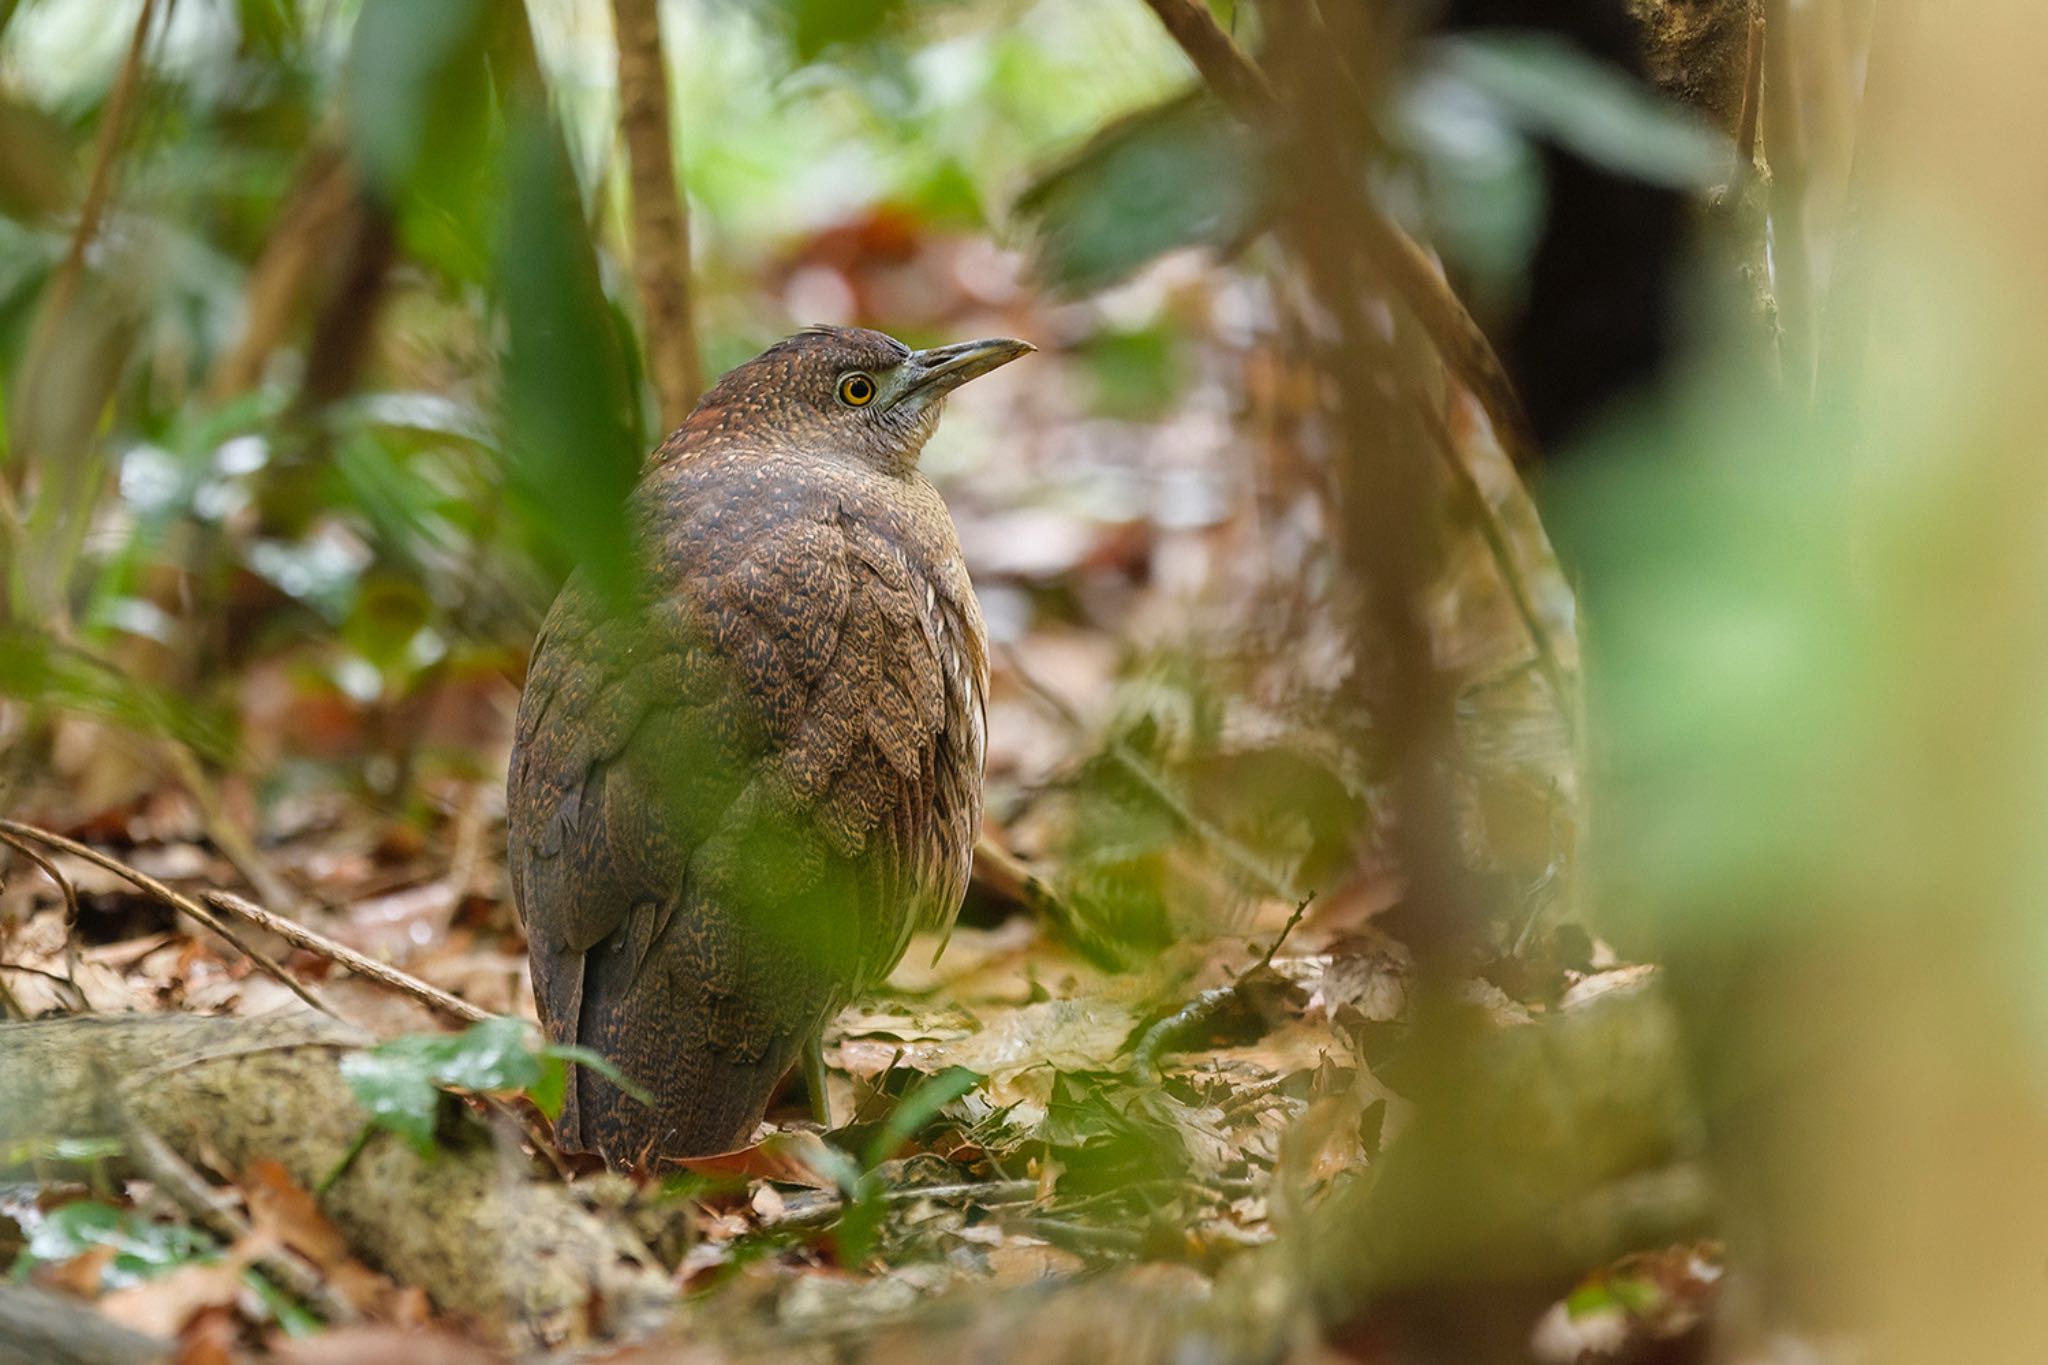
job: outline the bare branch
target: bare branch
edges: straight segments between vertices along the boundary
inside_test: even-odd
[[[693,321],[690,282],[691,253],[687,209],[675,177],[675,158],[658,0],[613,0],[621,132],[627,152],[633,271],[644,314],[646,363],[659,397],[664,432],[682,424],[701,390],[702,378]]]
[[[275,934],[297,947],[331,959],[354,973],[408,995],[432,1009],[472,1024],[490,1017],[488,1012],[390,965],[375,960],[232,893],[216,890],[203,894],[207,904]]]

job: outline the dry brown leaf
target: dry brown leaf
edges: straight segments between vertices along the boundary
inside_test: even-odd
[[[98,1309],[111,1320],[146,1334],[161,1337],[175,1337],[195,1315],[210,1307],[232,1307],[243,1290],[241,1279],[242,1267],[231,1257],[217,1262],[185,1264],[151,1279],[107,1293],[99,1299]]]

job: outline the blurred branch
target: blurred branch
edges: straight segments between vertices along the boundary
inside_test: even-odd
[[[1255,122],[1268,120],[1277,110],[1277,99],[1266,77],[1216,21],[1201,0],[1145,0],[1162,25],[1181,48],[1213,90],[1242,115]]]
[[[1769,205],[1773,296],[1777,305],[1786,378],[1802,401],[1812,396],[1815,377],[1817,327],[1806,214],[1809,158],[1792,46],[1790,6],[1783,0],[1767,0],[1763,54],[1763,138],[1772,170]]]
[[[703,386],[692,313],[690,243],[687,205],[676,182],[672,124],[658,0],[612,0],[617,51],[620,130],[627,151],[633,271],[643,310],[647,367],[659,396],[663,432],[680,426]]]
[[[317,144],[309,150],[275,228],[251,270],[246,293],[245,320],[240,338],[218,360],[208,383],[209,396],[217,402],[247,391],[261,382],[267,365],[305,301],[322,267],[330,262],[334,244],[356,202],[355,174],[341,154],[329,145]]]
[[[292,407],[299,416],[309,415],[349,394],[361,373],[384,295],[390,271],[398,256],[397,229],[390,208],[359,185],[351,184],[351,211],[345,217],[346,239],[331,249],[341,257],[332,290],[321,303],[306,354],[304,372]]]
[[[136,88],[140,82],[149,35],[155,21],[158,0],[143,0],[129,43],[102,116],[95,145],[91,175],[67,249],[50,283],[29,350],[31,357],[47,345],[56,322],[70,306],[88,247],[96,236],[110,192],[116,156],[123,141]],[[170,0],[165,4],[166,22],[176,0]]]
[[[1489,339],[1423,247],[1369,203],[1355,222],[1360,241],[1381,273],[1428,333],[1448,370],[1480,401],[1503,447],[1518,468],[1532,464],[1538,453],[1529,422],[1517,393]],[[1145,0],[1212,89],[1243,118],[1258,127],[1272,128],[1278,124],[1280,108],[1273,88],[1262,70],[1224,31],[1200,0]]]

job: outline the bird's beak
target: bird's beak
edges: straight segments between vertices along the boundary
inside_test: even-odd
[[[928,398],[936,398],[1037,348],[1026,342],[1008,338],[986,338],[914,352],[907,361],[907,380],[902,397],[920,393]]]

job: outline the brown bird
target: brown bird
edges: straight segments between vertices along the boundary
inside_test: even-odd
[[[952,389],[1033,349],[1021,341],[991,338],[917,352],[874,330],[815,327],[785,340],[723,377],[652,458],[629,506],[642,582],[626,601],[612,601],[582,574],[571,577],[542,626],[519,709],[507,790],[511,889],[527,930],[536,1000],[549,1037],[596,1050],[652,1095],[644,1104],[589,1067],[576,1067],[556,1133],[561,1144],[623,1165],[728,1150],[748,1140],[780,1080],[836,1010],[895,966],[914,931],[947,929],[964,895],[981,810],[988,666],[983,623],[947,508],[916,464]]]

